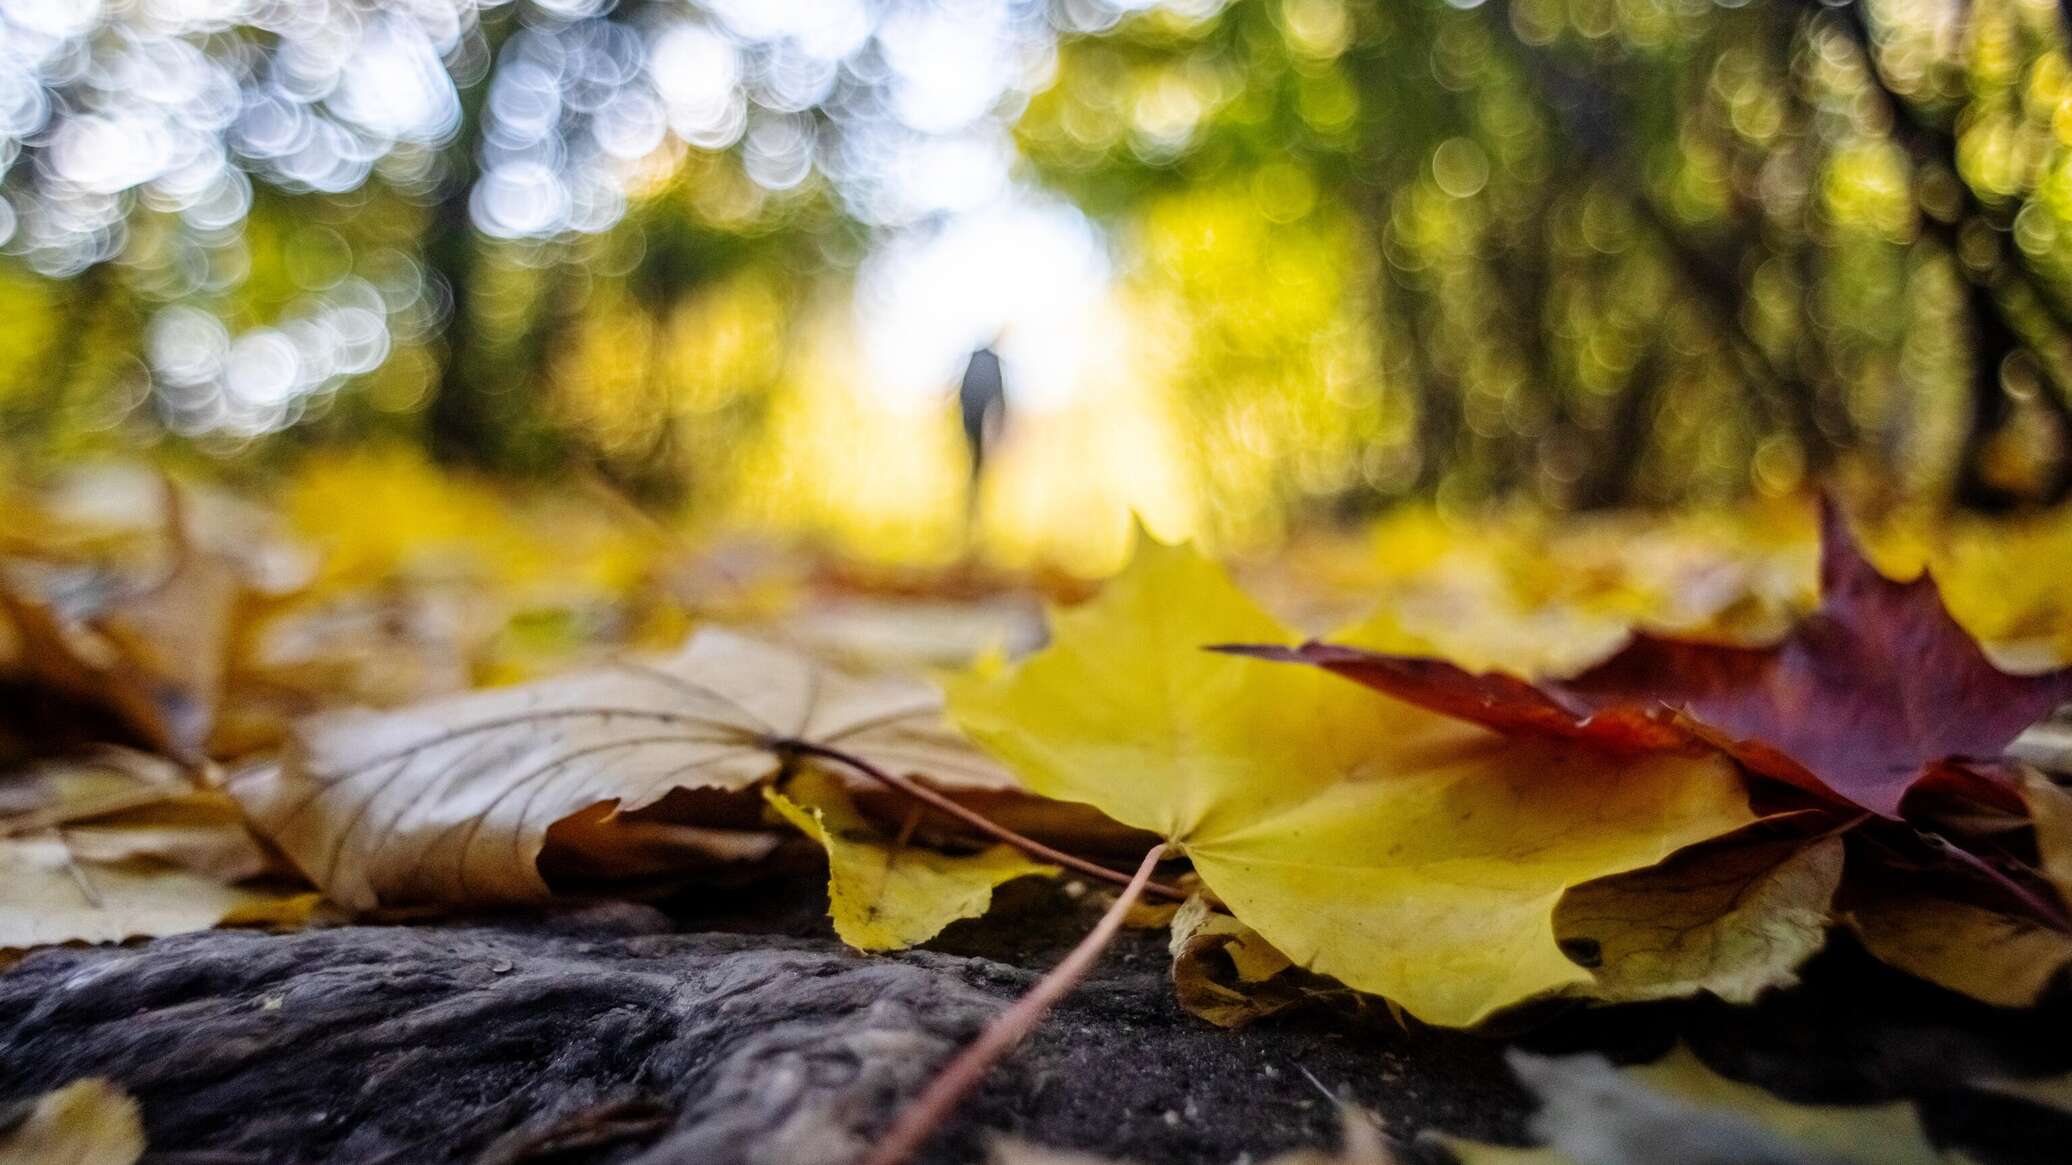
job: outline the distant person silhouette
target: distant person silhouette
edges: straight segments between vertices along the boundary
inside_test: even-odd
[[[971,353],[958,390],[958,397],[964,433],[970,455],[970,495],[975,508],[979,484],[988,453],[997,445],[1006,422],[1007,406],[1001,360],[990,345],[982,345]]]

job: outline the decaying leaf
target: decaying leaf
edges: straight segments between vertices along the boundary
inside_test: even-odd
[[[229,883],[282,872],[249,832],[235,803],[219,789],[196,784],[180,766],[165,758],[121,748],[104,748],[90,753],[42,762],[0,775],[0,837],[60,829],[71,852],[83,861],[110,863],[150,858]]]
[[[691,794],[675,793],[646,808],[624,813],[608,802],[592,805],[550,825],[538,862],[540,872],[554,892],[589,896],[604,895],[652,896],[697,879],[744,872],[770,856],[782,844],[782,836],[768,828],[757,805],[740,802],[729,794],[701,790]]]
[[[1910,888],[1880,885],[1863,889],[1844,917],[1868,951],[1880,961],[1920,978],[1998,1007],[2028,1007],[2037,1003],[2072,962],[2072,938],[2036,920]]]
[[[203,929],[226,923],[292,923],[304,920],[315,906],[315,896],[238,885],[273,871],[273,862],[245,828],[241,814],[222,792],[193,787],[170,762],[112,749],[94,756],[42,764],[0,779],[0,949],[18,949],[63,942],[101,942]]]
[[[1555,911],[1555,929],[1564,950],[1592,971],[1594,981],[1576,993],[1615,1003],[1674,998],[1705,991],[1732,1003],[1749,1003],[1766,990],[1796,983],[1795,969],[1824,945],[1831,901],[1842,877],[1844,848],[1841,838],[1760,840],[1732,837],[1690,848],[1653,867],[1571,888]]]
[[[0,1110],[0,1165],[134,1165],[147,1147],[137,1102],[115,1085],[101,1078],[84,1078],[41,1096],[12,1114]]]
[[[210,875],[143,858],[92,862],[74,853],[63,835],[54,830],[0,839],[0,950],[17,950],[67,942],[107,942],[166,935],[227,925],[294,925],[306,919],[318,903],[316,894],[283,894],[234,886]]]
[[[1596,1056],[1545,1058],[1514,1052],[1510,1058],[1514,1071],[1542,1103],[1531,1130],[1547,1146],[1539,1149],[1509,1149],[1450,1138],[1439,1138],[1464,1165],[1662,1165],[1669,1162],[1704,1162],[1710,1165],[1945,1165],[1951,1162],[1932,1145],[1912,1104],[1904,1102],[1855,1106],[1805,1105],[1787,1102],[1758,1087],[1720,1077],[1681,1046],[1655,1064],[1621,1069]]]
[[[240,567],[228,557],[190,542],[174,490],[167,487],[172,558],[157,576],[148,580],[100,579],[79,598],[63,604],[35,594],[18,579],[0,575],[0,614],[12,632],[18,666],[35,683],[82,704],[106,709],[137,743],[186,761],[198,760],[214,725],[233,649],[239,615],[250,594]]]
[[[48,827],[165,802],[196,790],[193,782],[180,766],[166,759],[131,749],[106,747],[0,772],[0,819],[9,833]]]
[[[282,849],[327,894],[346,907],[534,901],[550,895],[537,864],[550,827],[573,814],[607,804],[621,814],[659,803],[675,789],[745,793],[778,768],[775,742],[789,737],[834,746],[943,788],[1012,791],[1016,782],[942,723],[940,695],[924,682],[896,676],[858,677],[827,668],[804,656],[721,630],[700,632],[676,657],[657,664],[627,662],[512,688],[489,690],[387,713],[349,712],[317,716],[300,727],[283,762],[234,778],[229,787],[259,831]]]
[[[1883,577],[1862,555],[1838,508],[1823,509],[1822,607],[1776,646],[1755,649],[1639,633],[1612,658],[1566,681],[1536,684],[1501,673],[1474,674],[1442,660],[1386,655],[1325,643],[1250,651],[1263,657],[1309,663],[1431,709],[1516,735],[1581,741],[1621,754],[1718,746],[1750,768],[1823,797],[1894,818],[1905,794],[1930,769],[1949,758],[1994,757],[2038,718],[2072,694],[2072,668],[2028,677],[2001,672],[1948,613],[1927,574],[1902,584]]]
[[[1556,744],[1515,741],[1405,704],[1371,697],[1320,674],[1206,652],[1205,643],[1282,640],[1287,633],[1199,554],[1144,541],[1129,569],[1090,604],[1055,615],[1051,645],[1008,670],[962,676],[951,684],[950,706],[963,727],[1042,795],[1093,804],[1125,824],[1157,833],[1186,854],[1210,891],[1296,963],[1390,999],[1429,1023],[1466,1026],[1525,998],[1587,982],[1589,973],[1563,956],[1552,932],[1552,907],[1569,886],[1654,863],[1680,847],[1735,829],[1751,821],[1738,775],[1719,758],[1660,754],[1623,760]]]
[[[2072,794],[2039,772],[2030,771],[2023,774],[2022,795],[2032,821],[2041,874],[2049,880],[2062,902],[2072,908]]]
[[[779,815],[825,847],[828,855],[830,913],[838,936],[852,947],[868,951],[903,950],[931,939],[951,922],[985,914],[996,886],[1022,876],[1056,876],[1058,867],[1033,862],[1011,848],[1000,844],[969,855],[946,854],[885,838],[855,810],[839,781],[809,768],[790,781],[783,792],[766,787],[763,794]]]
[[[1222,1027],[1235,1028],[1276,1013],[1303,1000],[1309,993],[1282,975],[1293,967],[1293,962],[1250,928],[1229,915],[1214,910],[1197,894],[1178,907],[1171,921],[1172,976],[1178,1002],[1187,1012]]]

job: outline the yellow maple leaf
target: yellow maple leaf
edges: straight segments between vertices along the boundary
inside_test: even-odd
[[[1057,875],[1059,868],[1031,861],[1009,846],[996,845],[970,855],[954,855],[893,843],[881,837],[851,803],[840,781],[809,769],[792,780],[783,792],[766,787],[765,799],[784,819],[821,844],[828,852],[830,912],[838,936],[848,945],[866,951],[900,950],[932,939],[951,922],[985,914],[996,886],[1026,875]]]
[[[1570,885],[1655,863],[1682,846],[1732,830],[1752,820],[1739,778],[1724,760],[1688,756],[1613,761],[1571,748],[1521,743],[1318,676],[1201,650],[1214,643],[1287,641],[1289,633],[1234,586],[1222,569],[1190,550],[1145,541],[1128,570],[1095,601],[1054,616],[1052,644],[1016,667],[952,679],[949,706],[965,730],[1044,796],[1093,804],[1119,821],[1166,837],[1237,916],[1296,963],[1392,1000],[1427,1022],[1464,1027],[1512,1003],[1591,979],[1557,947],[1551,915]]]

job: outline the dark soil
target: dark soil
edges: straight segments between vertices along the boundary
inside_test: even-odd
[[[689,1165],[839,1165],[853,1158],[938,1065],[1083,933],[1094,907],[1035,884],[1011,888],[988,921],[957,925],[929,950],[868,957],[841,948],[797,885],[727,892],[727,912],[608,905],[554,916],[334,929],[283,935],[215,931],[130,946],[39,951],[0,977],[0,1103],[91,1074],[118,1080],[140,1099],[157,1165],[347,1162],[665,1162]],[[1508,1077],[1501,1039],[1398,1025],[1386,1013],[1322,1009],[1227,1033],[1181,1013],[1173,1003],[1162,932],[1129,932],[1094,975],[983,1088],[924,1159],[934,1163],[977,1161],[998,1134],[1161,1165],[1218,1165],[1336,1141],[1338,1096],[1371,1109],[1403,1137],[1435,1128],[1495,1141],[1521,1138],[1531,1106]],[[1755,1010],[1687,1005],[1541,1017],[1525,1043],[1543,1051],[1601,1050],[1641,1058],[1683,1037],[1716,1063],[1815,1101],[1927,1093],[1931,1126],[2001,1162],[2062,1161],[2072,1124],[2027,1106],[1946,1091],[1949,1079],[2064,1068],[2063,1015],[1993,1013],[1854,964],[1823,972],[1848,989],[1791,993]]]
[[[512,1161],[833,1164],[851,1159],[938,1064],[1051,962],[1082,909],[1010,910],[984,926],[962,925],[936,950],[868,958],[848,951],[790,905],[797,895],[772,894],[773,909],[714,921],[761,933],[687,931],[658,910],[606,906],[558,917],[415,926],[359,926],[284,935],[211,931],[126,947],[43,950],[0,977],[0,1102],[93,1074],[118,1080],[140,1099],[157,1164]],[[1490,1041],[1329,1015],[1228,1033],[1181,1014],[1172,1001],[1161,932],[1134,932],[971,1103],[926,1161],[974,1161],[997,1133],[1155,1162],[1221,1162],[1335,1140],[1339,1116],[1325,1090],[1342,1091],[1410,1128],[1433,1126],[1516,1137],[1525,1105]]]

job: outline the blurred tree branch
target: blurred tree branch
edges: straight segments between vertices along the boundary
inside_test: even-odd
[[[2062,348],[2072,327],[2072,310],[2038,279],[2024,251],[2007,238],[2011,225],[1983,201],[1953,165],[1959,146],[1955,132],[1926,118],[1892,82],[1884,64],[1867,0],[1851,0],[1837,5],[1801,0],[1813,19],[1825,19],[1848,35],[1891,118],[1891,137],[1909,156],[1917,174],[1944,174],[1960,199],[1957,216],[1948,220],[1923,204],[1915,218],[1947,254],[1970,286],[1966,301],[1976,346],[1971,423],[1958,478],[1961,503],[2001,510],[2021,501],[1988,484],[1978,464],[1986,444],[2011,415],[2001,375],[2006,358],[2019,348],[2033,353],[2043,385],[2039,394],[2058,426],[2058,454],[2037,500],[2052,504],[2072,495],[2072,389],[2049,347]],[[2054,344],[2040,345],[2025,337],[2007,309],[2011,299],[2029,302],[2041,309],[2057,334]],[[1966,247],[1965,234],[1974,231],[1991,240],[1990,255],[1981,263],[1980,246]]]
[[[1634,123],[1633,109],[1585,69],[1568,68],[1558,57],[1517,34],[1508,0],[1488,0],[1480,6],[1495,42],[1503,47],[1517,73],[1550,113],[1549,128],[1588,161],[1587,170],[1623,194],[1628,205],[1672,266],[1682,274],[1682,289],[1691,292],[1707,310],[1733,371],[1760,408],[1783,412],[1815,466],[1824,461],[1830,445],[1815,415],[1816,387],[1774,360],[1746,330],[1746,290],[1739,274],[1709,254],[1660,208],[1648,191],[1643,169],[1628,147],[1633,138],[1619,129]],[[1625,499],[1604,494],[1600,485],[1593,504],[1608,504]],[[1631,475],[1621,473],[1600,480],[1630,482]],[[1757,244],[1745,236],[1738,245],[1744,251]],[[1638,460],[1638,444],[1624,455]],[[1622,416],[1632,411],[1622,403]]]
[[[483,127],[483,109],[493,75],[488,73],[475,84],[459,87],[461,116],[454,138],[444,152],[446,168],[421,246],[424,260],[446,288],[445,353],[426,416],[432,450],[443,459],[509,469],[510,453],[504,442],[508,426],[494,407],[488,366],[476,324],[475,279],[481,241],[472,221],[471,198],[480,171],[477,162]],[[480,30],[492,63],[515,28],[514,5],[484,11]]]

